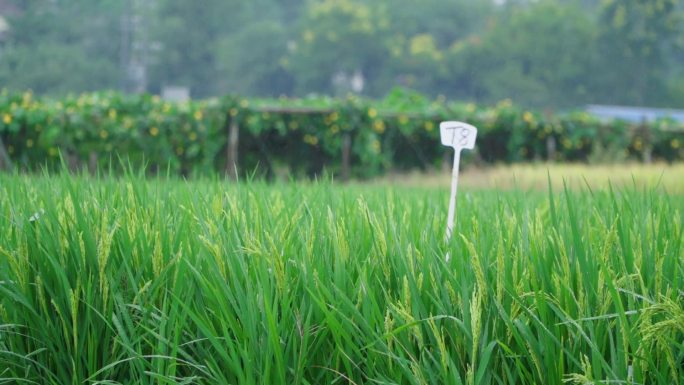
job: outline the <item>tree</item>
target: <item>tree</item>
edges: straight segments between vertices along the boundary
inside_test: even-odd
[[[94,57],[77,45],[40,42],[29,47],[24,45],[11,46],[4,49],[0,57],[0,84],[10,89],[19,90],[31,89],[38,94],[64,95],[70,93],[102,90],[116,87],[119,79],[117,65],[103,58]]]
[[[160,47],[159,53],[153,59],[150,66],[150,90],[157,92],[168,85],[189,87],[194,97],[204,97],[214,94],[217,75],[215,65],[215,51],[214,44],[224,28],[228,28],[232,20],[229,13],[225,13],[220,1],[210,0],[186,1],[162,0],[157,7],[157,19],[152,31],[152,39],[158,43]],[[220,14],[224,14],[227,20],[225,24],[221,22]]]
[[[596,32],[591,20],[581,9],[572,4],[561,4],[555,1],[543,0],[532,4],[505,9],[481,37],[473,36],[459,44],[455,44],[450,51],[448,60],[454,73],[466,74],[467,79],[457,77],[454,87],[463,86],[477,98],[490,103],[509,98],[520,104],[539,107],[558,106],[572,106],[580,104],[587,100],[594,39]]]
[[[287,69],[287,30],[279,23],[272,21],[256,22],[233,34],[226,36],[217,43],[217,70],[219,74],[220,88],[232,94],[237,94],[249,96],[278,96],[284,94],[291,94],[293,90],[293,79]]]
[[[483,29],[486,23],[486,16],[491,10],[491,4],[483,1],[443,0],[427,0],[419,2],[408,0],[392,0],[386,2],[389,12],[391,34],[390,47],[391,58],[384,67],[380,82],[387,89],[397,84],[415,89],[433,96],[440,94],[458,96],[446,84],[461,75],[450,71],[450,65],[445,54],[452,45]]]
[[[677,46],[677,40],[682,32],[682,13],[677,0],[606,0],[603,4],[600,14],[600,34],[598,40],[598,46],[601,58],[595,70],[601,75],[597,78],[595,92],[598,98],[605,103],[648,105],[668,104],[667,85],[670,69],[679,67],[676,63],[668,63],[668,57],[676,57],[675,50],[681,55],[681,46]]]
[[[69,92],[78,92],[117,87],[121,76],[119,69],[119,17],[122,9],[118,1],[110,0],[96,0],[90,1],[68,0],[56,1],[32,0],[15,2],[21,13],[9,18],[11,28],[9,38],[0,56],[0,84],[6,87],[17,89],[30,88],[39,93],[63,94]]]
[[[300,32],[300,37],[296,40],[289,60],[291,70],[297,79],[297,89],[299,93],[315,92],[328,93],[336,93],[334,79],[351,78],[359,74],[365,81],[365,93],[376,94],[384,91],[372,82],[383,69],[389,55],[388,45],[389,21],[386,8],[381,5],[371,5],[366,2],[351,0],[325,0],[309,4]]]
[[[485,26],[487,18],[494,11],[491,3],[487,1],[457,0],[382,0],[387,7],[392,31],[400,34],[409,38],[424,35],[432,36],[435,46],[441,49],[446,49],[454,43],[474,33],[481,31]]]
[[[300,95],[310,93],[339,94],[361,89],[363,94],[380,98],[396,85],[413,88],[432,97],[440,95],[486,103],[508,98],[531,107],[571,108],[590,103],[657,105],[672,107],[683,106],[684,61],[684,5],[678,0],[252,0],[0,0],[12,3],[10,15],[2,15],[10,23],[0,50],[0,86],[52,94],[114,88],[129,92],[160,92],[165,85],[188,86],[194,98],[236,94],[255,96]]]

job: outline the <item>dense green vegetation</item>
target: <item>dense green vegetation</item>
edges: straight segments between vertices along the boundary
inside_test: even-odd
[[[444,161],[447,149],[439,144],[439,122],[446,120],[463,120],[479,127],[476,161],[483,163],[533,161],[592,161],[596,162],[657,159],[667,161],[684,160],[684,139],[682,128],[674,122],[664,120],[647,125],[632,125],[621,122],[602,122],[583,112],[555,115],[530,111],[514,106],[508,101],[489,107],[427,99],[420,94],[397,90],[381,100],[356,98],[248,99],[233,97],[171,104],[151,95],[128,96],[116,93],[94,93],[56,99],[35,97],[32,93],[0,93],[0,139],[9,157],[9,162],[0,155],[0,165],[9,163],[20,168],[32,170],[44,166],[53,167],[61,162],[60,153],[72,169],[88,165],[93,169],[119,163],[121,157],[135,169],[147,166],[151,171],[167,170],[185,175],[208,174],[230,170],[227,145],[231,121],[238,125],[237,162],[240,172],[265,174],[288,173],[297,177],[320,175],[325,171],[335,175],[344,174],[343,153],[347,147],[349,154],[347,176],[368,177],[395,170],[438,169]]]
[[[0,46],[0,84],[21,91],[29,88],[40,94],[62,95],[66,93],[112,89],[158,93],[166,85],[188,86],[193,96],[201,98],[232,93],[250,96],[303,96],[313,92],[341,96],[350,89],[349,78],[357,74],[364,79],[363,95],[379,98],[396,85],[412,87],[435,98],[441,94],[451,98],[489,104],[510,98],[522,106],[559,109],[593,103],[684,107],[683,7],[679,0],[510,0],[506,1],[472,0],[205,0],[199,1],[149,0],[1,0],[15,5],[15,12],[5,15],[10,28]]]
[[[31,177],[0,174],[0,383],[97,384],[326,384],[331,383],[470,384],[579,384],[602,383],[672,384],[684,381],[684,234],[683,199],[654,192],[636,190],[539,193],[466,191],[460,196],[457,235],[449,245],[444,243],[446,191],[334,186],[326,183],[265,185],[260,183],[225,184],[219,181],[142,180],[135,177],[90,179],[76,176]]]

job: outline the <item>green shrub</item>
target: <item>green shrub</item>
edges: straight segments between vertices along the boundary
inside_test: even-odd
[[[488,163],[547,160],[558,161],[586,161],[599,158],[591,154],[602,147],[625,155],[614,158],[684,160],[684,135],[676,123],[663,120],[646,127],[634,127],[622,122],[604,123],[583,112],[555,115],[542,114],[520,109],[505,101],[494,107],[485,108],[472,105],[429,100],[418,94],[397,90],[383,100],[376,101],[354,97],[343,99],[320,98],[300,99],[242,99],[230,96],[219,99],[172,103],[150,95],[127,95],[111,92],[86,94],[58,99],[36,98],[29,92],[22,94],[0,93],[0,136],[13,162],[23,169],[59,166],[61,154],[73,168],[86,165],[101,167],[119,163],[119,157],[137,168],[144,164],[152,171],[168,171],[183,174],[209,174],[228,169],[226,153],[229,124],[233,120],[239,127],[238,165],[243,172],[271,172],[280,166],[297,175],[315,175],[325,171],[335,174],[342,173],[342,153],[346,135],[351,139],[349,168],[355,177],[371,177],[391,170],[426,169],[439,167],[447,150],[439,144],[439,121],[462,120],[477,126],[480,130],[475,160]]]

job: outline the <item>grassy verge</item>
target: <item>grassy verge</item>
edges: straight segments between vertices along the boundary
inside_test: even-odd
[[[318,184],[229,184],[208,180],[194,182],[105,178],[97,180],[66,176],[34,177],[0,175],[0,383],[98,384],[272,384],[510,384],[617,383],[680,384],[684,377],[684,286],[683,201],[653,190],[536,192],[475,190],[462,193],[459,199],[457,235],[449,245],[444,243],[447,191],[438,189]]]

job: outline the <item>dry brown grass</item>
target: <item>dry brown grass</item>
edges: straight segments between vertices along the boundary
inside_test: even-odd
[[[665,164],[649,164],[594,165],[578,164],[540,164],[503,165],[486,168],[467,168],[461,171],[460,185],[469,189],[497,189],[508,190],[517,188],[522,189],[546,190],[548,186],[548,178],[549,174],[554,189],[562,188],[564,181],[572,189],[588,188],[595,189],[605,189],[611,185],[615,187],[627,187],[632,186],[662,189],[670,193],[684,193],[684,163],[671,165]],[[408,174],[396,174],[381,178],[372,182],[377,183],[440,188],[450,186],[450,175],[443,173],[422,174],[417,172]]]

